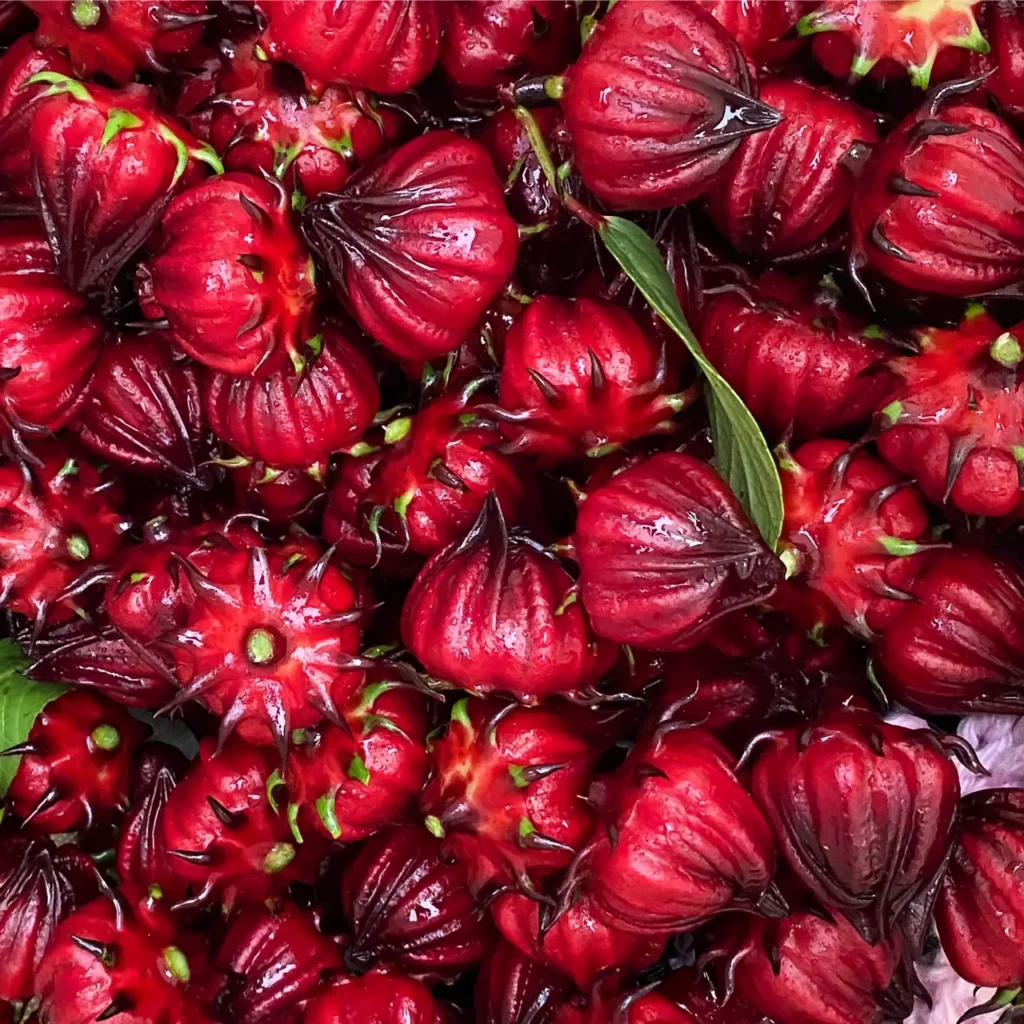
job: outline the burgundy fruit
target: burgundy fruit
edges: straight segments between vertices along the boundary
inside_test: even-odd
[[[756,84],[736,40],[697,4],[681,0],[661,2],[637,0],[612,9],[597,25],[578,58],[560,82],[560,100],[583,183],[597,198],[615,210],[657,209],[680,205],[708,191],[745,136],[770,129],[781,121],[779,113],[756,99]]]
[[[678,650],[692,646],[724,615],[768,598],[785,571],[744,514],[732,492],[709,465],[681,453],[661,453],[634,464],[588,494],[580,509],[575,536],[575,552],[580,565],[580,594],[596,633],[606,639],[656,650]]]
[[[360,978],[344,976],[339,977],[309,1003],[304,1024],[450,1024],[450,1018],[432,996],[430,989],[414,979],[382,972],[373,972]]]
[[[507,282],[515,264],[518,245],[517,226],[506,211],[501,186],[485,150],[479,144],[447,131],[436,131],[413,140],[353,178],[342,191],[321,196],[304,209],[303,228],[306,239],[324,261],[337,294],[367,333],[397,357],[428,361],[457,347]]]
[[[552,1024],[556,1010],[563,997],[572,990],[568,981],[551,968],[521,952],[512,943],[502,940],[493,948],[478,977],[475,993],[475,1018],[478,1024]]]

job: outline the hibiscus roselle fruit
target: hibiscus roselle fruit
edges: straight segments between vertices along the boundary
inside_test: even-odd
[[[0,0],[0,1024],[956,1024],[1024,1021],[1024,137],[1024,6],[991,0]]]

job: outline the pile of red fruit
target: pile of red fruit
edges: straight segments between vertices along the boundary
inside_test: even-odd
[[[928,1011],[916,966],[939,949],[966,982],[990,989],[964,1017],[1024,1020],[1024,788],[961,789],[961,771],[987,772],[956,727],[967,714],[1024,714],[1024,4],[954,0],[0,0],[0,797],[0,1024],[891,1024]],[[890,720],[894,705],[923,716],[920,729]]]

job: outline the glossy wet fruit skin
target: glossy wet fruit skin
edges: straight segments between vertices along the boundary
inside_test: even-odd
[[[948,84],[885,139],[866,166],[851,207],[851,266],[857,275],[866,267],[907,288],[956,296],[978,295],[1019,281],[1024,274],[1024,240],[1019,216],[1024,188],[1024,174],[1021,170],[1024,149],[1008,124],[990,111],[964,103],[949,102],[958,85]]]
[[[1019,411],[1024,405],[1024,393],[1019,366],[1024,356],[1019,339],[1024,334],[1019,327],[1004,331],[996,320],[975,307],[957,330],[926,329],[920,333],[918,355],[900,357],[889,363],[899,382],[878,414],[880,429],[878,444],[881,455],[894,466],[912,476],[935,505],[949,505],[965,513],[995,518],[1019,514],[1021,501],[1019,458],[1024,452]]]
[[[712,219],[737,249],[745,255],[764,258],[792,256],[817,245],[835,231],[847,209],[856,186],[858,167],[878,140],[878,132],[868,112],[849,99],[796,79],[772,78],[761,83],[760,99],[786,118],[773,128],[744,138],[710,194],[708,204]]]
[[[1019,930],[1023,894],[1014,868],[1024,839],[1024,792],[1017,789],[991,789],[971,793],[962,802],[960,834],[936,903],[936,924],[943,949],[959,975],[974,984],[1001,988],[1016,988],[1024,974],[1024,963],[1015,942],[1009,938]]]
[[[491,950],[478,977],[475,990],[474,1005],[476,1020],[484,1024],[515,1024],[532,1018],[545,1024],[553,1020],[558,1005],[571,991],[571,983],[551,968],[521,952],[510,942],[502,940]]]
[[[779,114],[756,100],[756,86],[739,46],[714,18],[692,3],[675,0],[671,3],[637,2],[614,9],[599,23],[562,81],[560,101],[582,179],[589,191],[614,210],[658,209],[682,204],[708,191],[745,134],[766,130],[778,123]],[[721,117],[728,107],[735,115],[728,120]]]
[[[693,646],[718,618],[767,597],[781,579],[784,571],[744,515],[731,492],[709,466],[681,453],[660,453],[627,468],[588,494],[580,509],[575,536],[575,553],[580,565],[580,596],[597,635],[610,640],[658,650],[678,650]],[[683,544],[694,550],[673,567]],[[720,557],[729,552],[728,566]]]
[[[701,6],[734,36],[746,55],[757,64],[772,63],[799,49],[799,42],[788,38],[800,17],[813,7],[813,0],[750,0],[745,4],[737,5],[728,0],[698,0]]]
[[[427,987],[414,979],[382,972],[372,972],[360,978],[341,976],[308,1003],[305,1020],[310,1024],[449,1024],[450,1019],[435,1000]]]
[[[514,266],[518,247],[517,226],[506,211],[501,186],[485,150],[478,144],[446,130],[423,135],[392,152],[385,160],[355,176],[340,192],[323,195],[304,209],[303,228],[306,239],[327,266],[333,288],[363,329],[397,357],[417,360],[432,359],[456,348],[507,282]]]
[[[292,0],[259,4],[267,26],[258,42],[270,59],[291,62],[303,72],[310,90],[318,96],[326,84],[332,82],[384,93],[401,93],[418,85],[437,61],[442,28],[448,17],[445,4],[429,0],[388,0],[374,5],[346,2]]]

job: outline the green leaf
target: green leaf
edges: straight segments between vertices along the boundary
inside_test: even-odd
[[[17,644],[8,639],[0,640],[0,749],[5,749],[25,742],[39,713],[46,705],[66,691],[65,686],[26,679],[23,673],[30,663]],[[5,795],[20,763],[20,756],[0,757],[0,797]]]
[[[611,216],[604,219],[600,232],[603,242],[656,312],[681,339],[704,374],[717,467],[773,551],[781,534],[783,515],[782,489],[777,467],[758,424],[739,396],[709,361],[685,318],[672,282],[654,242],[641,227],[623,218]]]

